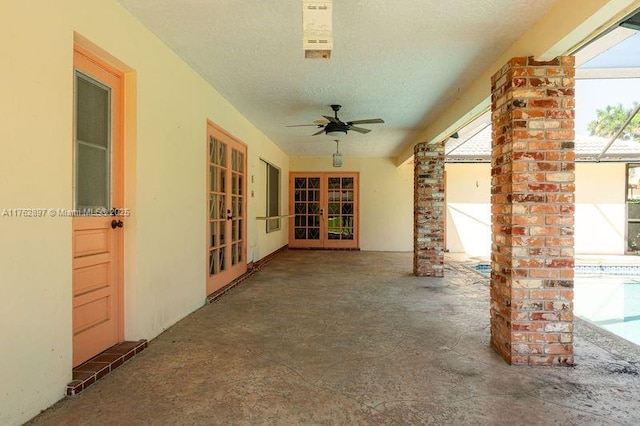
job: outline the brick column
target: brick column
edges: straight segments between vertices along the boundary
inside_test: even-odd
[[[574,57],[560,57],[548,62],[539,62],[530,57],[518,57],[510,60],[492,79],[492,188],[491,193],[492,215],[491,294],[491,344],[510,364],[539,365],[573,365],[573,359],[574,175]]]
[[[444,277],[444,229],[445,225],[444,202],[444,143],[434,144],[421,143],[415,146],[414,151],[414,266],[414,275],[421,276]]]

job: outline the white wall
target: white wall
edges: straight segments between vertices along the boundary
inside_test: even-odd
[[[473,256],[489,256],[491,248],[491,224],[490,191],[491,180],[490,171],[490,164],[461,164],[446,163],[445,167],[446,175],[447,232],[446,239],[446,248],[451,252],[463,252]]]
[[[576,254],[613,254],[622,255],[625,251],[626,214],[625,207],[626,164],[622,163],[577,163],[576,168],[576,187],[575,242]]]
[[[299,157],[291,158],[290,169],[294,171],[360,172],[360,246],[361,250],[378,251],[413,251],[413,164],[397,167],[392,158],[354,158],[344,157],[342,168],[333,168],[331,153],[325,157]]]
[[[264,176],[257,172],[260,157],[270,160],[288,176],[288,157],[181,60],[113,0],[83,0],[43,1],[3,0],[2,9],[0,72],[0,209],[23,208],[72,208],[72,153],[73,39],[96,52],[126,71],[126,206],[132,213],[125,226],[125,339],[152,338],[203,304],[206,290],[206,122],[208,118],[248,145],[248,167],[253,179],[247,189],[256,193],[264,190]],[[71,378],[71,219],[65,218],[0,217],[0,340],[3,349],[0,370],[0,425],[21,424],[63,396],[65,385]],[[252,197],[248,201],[248,256],[251,261],[287,243],[286,224],[280,232],[266,235],[253,218],[264,213]],[[282,187],[285,201],[287,194],[286,179]]]
[[[575,254],[625,254],[625,163],[576,163],[575,180],[576,187],[575,236]],[[490,227],[491,220],[490,203],[490,165],[486,163],[476,164],[459,164],[447,163],[446,166],[447,176],[447,248],[452,252],[463,252],[475,256],[489,256],[491,240]]]

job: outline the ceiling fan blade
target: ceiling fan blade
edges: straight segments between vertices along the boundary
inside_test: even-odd
[[[349,126],[349,130],[351,130],[359,133],[364,134],[371,132],[371,130],[370,129],[360,128],[362,127]]]
[[[330,116],[327,116],[323,115],[323,117],[331,122],[336,123],[340,122],[335,118]]]
[[[384,123],[384,120],[379,118],[375,118],[377,119],[367,119],[350,121],[346,124],[352,125],[350,124],[369,124]]]
[[[321,130],[317,132],[312,135],[313,136],[319,135],[325,132],[324,128],[322,129]]]
[[[319,124],[303,124],[299,125],[289,125],[285,127],[302,127],[313,126],[317,127],[321,125]]]

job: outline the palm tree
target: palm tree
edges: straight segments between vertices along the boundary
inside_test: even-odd
[[[617,132],[631,113],[636,109],[638,103],[634,102],[633,107],[629,108],[625,108],[622,104],[613,105],[609,105],[602,109],[596,110],[597,119],[588,123],[587,128],[591,135],[606,137],[613,137]],[[636,114],[629,124],[625,129],[620,136],[621,139],[633,140],[640,141],[640,114]]]

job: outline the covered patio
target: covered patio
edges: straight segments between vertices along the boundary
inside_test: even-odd
[[[30,424],[481,424],[640,424],[636,398],[640,389],[638,370],[640,351],[617,337],[598,331],[581,320],[575,319],[575,366],[566,368],[511,367],[489,346],[489,279],[468,268],[469,259],[447,253],[445,260],[445,278],[411,276],[412,253],[287,250],[219,300],[201,308],[149,342],[149,348],[77,396],[65,399],[34,419]]]

